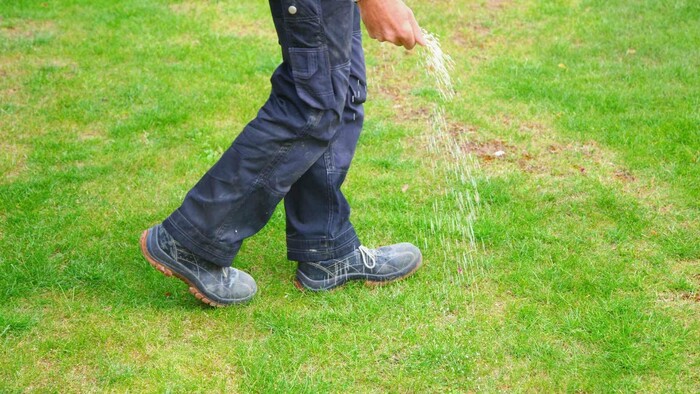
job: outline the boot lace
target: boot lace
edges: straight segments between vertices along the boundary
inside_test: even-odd
[[[369,269],[373,269],[376,265],[376,252],[364,246],[359,246],[358,248],[363,263],[365,267]]]

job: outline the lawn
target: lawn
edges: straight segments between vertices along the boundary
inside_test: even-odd
[[[421,25],[441,37],[443,50],[454,59],[454,100],[443,100],[422,65],[423,50],[408,51],[366,39],[369,97],[364,134],[344,189],[353,207],[353,222],[368,247],[408,240],[423,249],[424,265],[411,279],[372,289],[355,282],[333,293],[300,292],[291,284],[296,265],[285,258],[284,213],[281,206],[263,231],[246,241],[234,264],[255,276],[260,292],[249,305],[218,309],[206,307],[189,294],[184,284],[153,271],[140,254],[138,242],[141,231],[161,220],[180,204],[185,193],[218,158],[269,95],[269,76],[281,59],[266,1],[66,0],[1,0],[0,6],[0,392],[585,392],[700,392],[700,3],[694,0],[599,1],[595,0],[410,0]],[[467,238],[464,196],[474,203],[473,244]],[[435,110],[444,109],[444,124],[436,128]]]

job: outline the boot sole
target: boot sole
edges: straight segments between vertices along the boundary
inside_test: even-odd
[[[387,285],[404,279],[412,275],[421,267],[422,263],[422,257],[413,269],[402,276],[391,280],[385,281],[379,281],[365,280],[364,285],[368,287],[378,287]],[[294,280],[294,284],[296,288],[303,292],[308,290],[309,291],[317,292],[322,291],[334,291],[341,288],[349,282],[353,281],[357,281],[361,279],[350,279],[344,282],[343,283],[327,289],[323,289],[315,290],[306,288],[296,277]]]
[[[186,283],[189,287],[189,292],[194,295],[197,299],[206,304],[213,307],[223,307],[228,305],[214,301],[207,297],[192,283],[188,279],[160,263],[151,256],[147,248],[147,238],[149,230],[145,230],[140,237],[140,244],[142,253],[151,266],[163,274],[168,277],[175,277]]]

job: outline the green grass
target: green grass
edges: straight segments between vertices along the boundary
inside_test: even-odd
[[[422,247],[426,265],[409,280],[374,290],[355,283],[328,294],[299,293],[291,284],[295,265],[285,260],[284,213],[279,209],[265,229],[245,243],[234,265],[254,275],[261,291],[250,305],[213,310],[199,304],[180,282],[161,276],[143,260],[138,247],[139,232],[168,215],[255,113],[269,92],[268,77],[281,59],[265,2],[63,0],[56,2],[19,0],[0,3],[0,350],[0,392],[168,391],[299,392],[696,392],[700,391],[700,71],[700,6],[696,1],[525,1],[467,0],[410,2],[425,28],[442,36],[443,49],[455,59],[456,99],[444,105],[451,132],[468,134],[469,148],[481,167],[476,173],[481,201],[475,232],[484,249],[465,269],[443,252],[446,243],[459,250],[464,240],[449,228],[426,229],[433,216],[455,215],[443,162],[427,151],[424,135],[431,132],[427,114],[438,96],[419,64],[419,54],[366,40],[370,93],[368,120],[345,190],[353,206],[353,222],[366,245],[411,240]],[[494,160],[494,146],[507,154]]]

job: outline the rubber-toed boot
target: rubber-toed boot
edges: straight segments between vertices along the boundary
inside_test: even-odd
[[[144,231],[140,240],[142,252],[152,266],[167,276],[174,276],[182,280],[189,285],[189,290],[196,298],[209,305],[218,307],[232,304],[248,302],[255,295],[257,288],[255,281],[249,274],[231,267],[223,267],[197,257],[169,235],[160,224]]]
[[[301,289],[305,288],[313,291],[330,290],[351,280],[365,280],[368,285],[382,285],[409,276],[420,267],[422,259],[420,250],[415,246],[409,243],[402,243],[374,249],[369,249],[363,246],[340,258],[316,262],[299,262],[296,274],[296,285]]]

